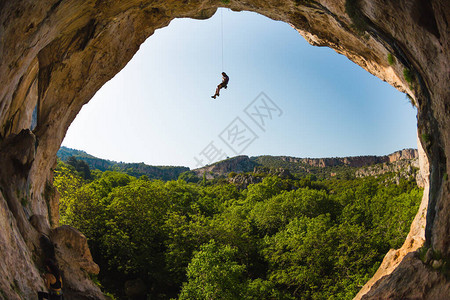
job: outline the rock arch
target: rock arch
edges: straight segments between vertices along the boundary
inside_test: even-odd
[[[61,228],[50,230],[58,225],[57,196],[51,187],[52,172],[56,159],[55,155],[69,126],[81,108],[103,84],[119,72],[139,49],[139,45],[157,29],[168,25],[172,19],[182,17],[202,19],[211,17],[219,6],[225,6],[237,11],[249,10],[290,24],[313,45],[330,47],[411,97],[418,110],[418,129],[419,145],[423,145],[421,169],[427,179],[424,200],[403,249],[390,252],[373,280],[357,297],[376,299],[415,297],[439,299],[436,295],[449,295],[449,284],[440,272],[421,262],[412,251],[425,244],[448,260],[450,253],[450,185],[447,174],[450,167],[450,103],[448,84],[450,78],[449,39],[450,3],[445,0],[267,0],[226,1],[212,0],[132,0],[128,1],[74,0],[51,0],[45,1],[5,0],[0,3],[0,208],[0,266],[0,295],[9,299],[31,298],[42,284],[38,277],[39,237],[42,232],[60,238]],[[102,297],[99,291],[86,279],[84,270],[96,270],[85,247],[80,245],[81,253],[71,253],[74,262],[66,265],[71,292],[77,299]],[[83,241],[81,234],[78,239],[82,245]]]

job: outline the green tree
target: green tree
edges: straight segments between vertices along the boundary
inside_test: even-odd
[[[293,220],[287,225],[285,229],[271,237],[266,236],[264,240],[266,245],[262,251],[269,264],[269,279],[277,284],[282,285],[292,293],[292,295],[298,299],[327,299],[321,296],[325,287],[333,283],[336,278],[333,278],[334,252],[337,242],[331,231],[332,225],[331,218],[327,215],[321,215],[315,218],[300,217]]]
[[[264,280],[259,278],[253,280],[249,280],[246,285],[245,291],[245,295],[242,299],[251,300],[289,300],[296,299],[288,294],[288,293],[280,291],[277,286],[273,281],[268,280]]]
[[[60,199],[63,199],[70,195],[74,194],[84,183],[82,179],[73,167],[58,160],[57,166],[54,172],[54,177],[53,184],[57,189],[60,195]],[[64,212],[66,208],[60,204],[61,212]]]
[[[72,156],[68,158],[67,163],[68,164],[74,167],[77,172],[79,172],[80,176],[84,179],[87,180],[91,180],[92,178],[89,166],[85,161],[77,159],[76,157]]]
[[[333,178],[320,181],[316,178],[284,179],[273,176],[265,177],[261,183],[254,184],[241,191],[224,180],[205,180],[204,184],[186,182],[183,178],[176,181],[154,181],[144,176],[138,179],[123,173],[92,171],[93,181],[85,180],[73,166],[59,162],[55,171],[54,184],[60,192],[61,222],[77,227],[86,235],[95,260],[101,267],[99,278],[103,285],[123,299],[123,281],[140,278],[146,283],[148,296],[157,299],[165,299],[178,296],[183,299],[350,299],[375,271],[388,249],[400,245],[407,233],[420,201],[422,192],[412,179],[402,179],[396,184],[398,174],[386,174],[376,178]]]
[[[336,213],[336,206],[333,201],[331,201],[325,191],[310,190],[306,188],[288,192],[284,191],[264,201],[256,203],[250,213],[252,219],[260,230],[262,230],[263,234],[273,234],[286,226],[290,221],[296,217],[304,216],[311,217],[317,217],[318,215],[327,213],[334,214]]]
[[[197,183],[201,180],[200,179],[193,171],[188,171],[181,173],[178,178],[178,180],[182,180],[188,183]]]
[[[193,255],[194,251],[198,250],[201,245],[208,242],[211,238],[209,222],[207,218],[201,215],[191,215],[187,216],[176,212],[169,212],[164,227],[167,237],[164,243],[166,248],[164,256],[165,254],[166,267],[170,273],[171,279],[176,286],[181,286],[182,282],[186,280],[186,269]]]
[[[114,188],[108,196],[106,202],[109,203],[106,213],[108,220],[106,224],[108,231],[102,238],[102,242],[106,247],[106,254],[109,259],[109,266],[111,270],[119,270],[125,273],[156,281],[158,270],[164,269],[164,261],[162,245],[165,238],[163,227],[166,213],[170,204],[167,200],[167,196],[163,187],[164,183],[159,181],[151,182],[143,180],[135,180],[124,186]]]
[[[179,298],[180,300],[185,299],[193,300],[194,299],[206,299],[210,300],[221,299],[230,299],[228,300],[242,299],[245,290],[244,279],[245,266],[236,262],[235,257],[237,250],[227,245],[219,245],[213,240],[201,246],[199,251],[195,253],[187,269],[188,282],[184,283]]]
[[[246,198],[247,202],[252,203],[262,201],[269,199],[273,196],[279,194],[281,191],[291,189],[288,183],[278,177],[273,176],[271,177],[265,177],[261,183],[257,184],[252,184],[248,186],[248,191],[246,194]]]

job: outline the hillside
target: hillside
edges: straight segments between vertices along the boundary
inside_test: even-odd
[[[62,146],[57,154],[58,158],[64,162],[66,162],[72,156],[79,160],[85,161],[88,165],[90,169],[97,169],[101,171],[107,171],[107,170],[123,172],[134,177],[139,177],[146,174],[150,179],[171,180],[176,180],[180,174],[189,170],[189,168],[180,166],[151,166],[144,163],[127,163],[119,162],[98,158],[89,154],[84,151],[69,148]]]
[[[271,173],[285,170],[293,175],[300,176],[314,175],[323,179],[338,176],[347,176],[349,175],[363,177],[364,174],[371,175],[379,175],[388,172],[397,172],[401,169],[410,169],[409,175],[413,175],[413,169],[418,169],[418,153],[416,149],[404,149],[388,155],[380,156],[365,156],[325,158],[300,158],[285,156],[259,156],[255,157],[239,156],[231,158],[200,168],[193,170],[196,175],[201,177],[204,173],[208,180],[209,179],[227,176],[230,172],[241,173],[253,172],[254,173]],[[365,170],[372,166],[379,166],[375,169],[381,171],[369,170]]]
[[[286,156],[260,156],[250,157],[243,155],[230,158],[201,168],[195,169],[190,172],[192,176],[201,178],[204,174],[206,179],[210,179],[227,177],[231,173],[253,173],[240,176],[233,181],[253,183],[260,181],[252,177],[256,174],[269,174],[301,177],[312,175],[320,179],[325,179],[333,177],[355,177],[378,176],[389,172],[398,174],[397,181],[399,177],[406,178],[410,176],[415,176],[419,186],[423,186],[422,179],[418,177],[418,154],[416,149],[404,149],[388,155],[380,156],[366,156],[319,158],[301,158]],[[65,147],[61,147],[57,155],[63,162],[67,162],[70,157],[74,157],[87,163],[90,169],[118,171],[136,177],[147,175],[150,179],[171,180],[177,180],[181,174],[190,171],[189,167],[175,166],[151,166],[144,163],[124,163],[98,158],[83,151]]]

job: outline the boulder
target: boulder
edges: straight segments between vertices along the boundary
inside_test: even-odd
[[[97,275],[99,272],[99,266],[93,261],[91,253],[88,246],[86,237],[76,229],[68,225],[64,225],[51,230],[50,238],[54,245],[55,249],[56,259],[63,274],[64,291],[66,295],[64,299],[106,299],[99,288],[90,280],[90,275]]]

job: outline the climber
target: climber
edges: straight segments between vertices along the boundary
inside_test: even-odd
[[[49,292],[38,292],[38,299],[40,300],[44,299],[55,300],[63,300],[62,285],[62,280],[59,268],[54,261],[50,259],[46,259],[45,265],[47,273],[42,275],[45,282],[47,288]]]
[[[229,81],[229,79],[228,75],[224,72],[222,72],[222,83],[217,86],[215,94],[216,95],[210,96],[214,99],[216,99],[217,96],[219,96],[220,89],[223,88],[227,89],[227,85]]]

